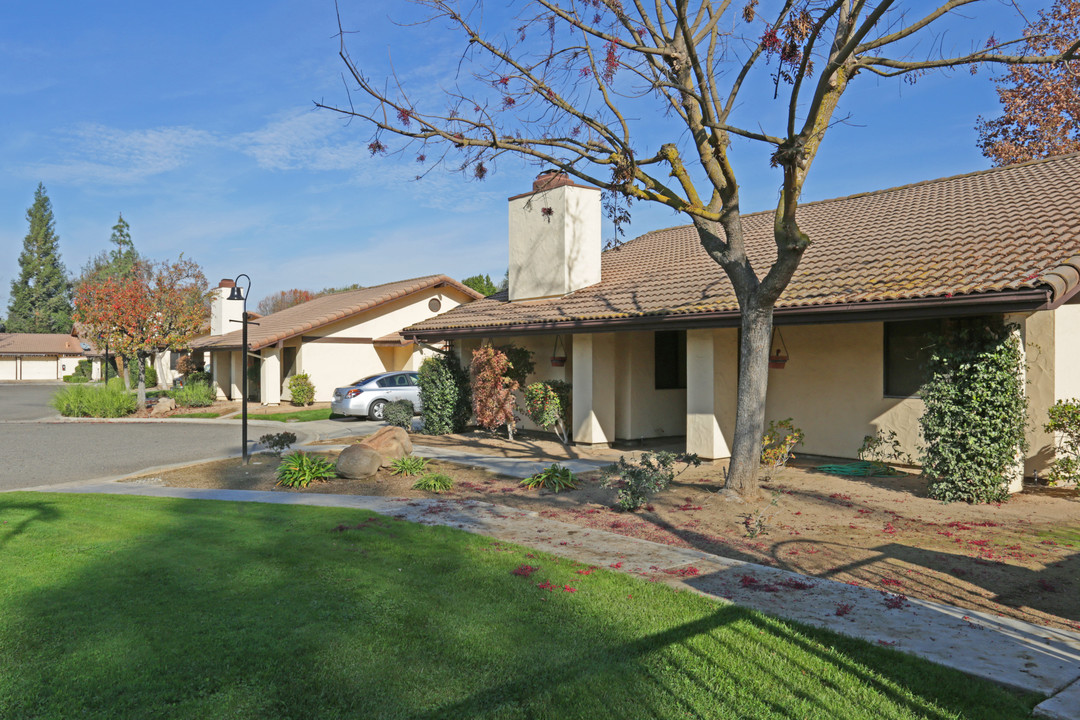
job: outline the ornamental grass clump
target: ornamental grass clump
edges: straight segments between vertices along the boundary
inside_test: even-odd
[[[117,378],[109,381],[108,385],[88,385],[78,384],[67,387],[55,394],[50,403],[64,417],[82,417],[115,418],[124,417],[136,411],[137,401],[135,394],[126,390],[122,380]]]
[[[403,456],[392,461],[390,467],[391,474],[396,475],[410,476],[417,475],[424,471],[429,461],[428,459],[418,456]]]
[[[168,396],[174,400],[178,406],[189,407],[207,407],[212,405],[216,398],[216,391],[210,385],[199,382],[187,383],[182,387],[168,392]]]
[[[577,488],[577,479],[571,470],[558,464],[552,464],[550,467],[524,480],[520,484],[530,489],[547,489],[557,493],[563,490],[572,490]]]
[[[325,458],[309,455],[303,452],[297,452],[288,456],[279,466],[277,471],[278,485],[288,487],[297,487],[304,488],[314,481],[324,481],[336,477],[335,465]]]
[[[454,482],[452,478],[444,474],[436,473],[431,473],[423,476],[416,480],[412,487],[415,489],[429,492],[438,493],[452,489]]]
[[[1024,390],[1025,368],[1017,325],[988,324],[960,329],[949,337],[938,339],[929,364],[931,378],[920,392],[926,409],[920,421],[924,442],[920,459],[929,481],[929,494],[937,500],[975,503],[998,502],[1008,499],[1010,476],[1021,471],[1022,453],[1026,448],[1027,402]]]

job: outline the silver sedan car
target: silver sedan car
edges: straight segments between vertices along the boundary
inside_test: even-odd
[[[419,410],[421,405],[416,372],[405,371],[382,373],[366,377],[355,382],[348,386],[335,389],[331,404],[331,413],[339,415],[366,416],[369,420],[383,421],[385,405],[398,400],[408,400],[413,404],[414,410]]]

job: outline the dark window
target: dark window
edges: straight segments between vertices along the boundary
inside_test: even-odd
[[[378,386],[383,388],[396,386],[396,376],[391,375],[382,378],[377,381]]]
[[[658,331],[654,333],[655,389],[685,389],[687,385],[686,370],[686,330],[676,331]]]
[[[408,377],[408,381],[411,386],[415,386],[419,383],[417,381],[418,377],[418,373],[410,373],[406,376]]]
[[[884,323],[885,382],[884,393],[886,397],[905,397],[916,396],[921,386],[929,380],[927,364],[930,358],[934,338],[940,334],[942,327],[940,319],[892,322]]]

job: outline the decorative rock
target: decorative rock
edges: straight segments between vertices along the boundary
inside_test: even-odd
[[[348,447],[340,453],[336,465],[337,471],[340,476],[351,479],[364,479],[375,475],[381,466],[383,458],[379,453],[370,448],[359,444]]]
[[[151,411],[150,416],[153,417],[158,417],[163,416],[176,408],[176,404],[174,400],[166,397],[158,400]]]
[[[382,467],[388,467],[394,459],[407,456],[412,453],[413,447],[407,432],[402,428],[394,426],[388,426],[382,428],[362,441],[358,445],[366,447],[379,453],[382,458]]]

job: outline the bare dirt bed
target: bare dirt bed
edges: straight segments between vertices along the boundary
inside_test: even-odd
[[[428,468],[455,478],[455,489],[442,497],[477,499],[535,511],[553,519],[857,584],[911,597],[938,601],[1065,629],[1080,630],[1080,496],[1075,489],[1032,488],[999,505],[944,504],[926,497],[926,481],[915,475],[879,478],[850,478],[813,471],[816,463],[801,459],[766,484],[763,499],[750,502],[734,501],[716,492],[722,483],[723,465],[714,464],[688,470],[638,514],[613,510],[614,491],[603,488],[594,476],[583,476],[578,490],[556,494],[526,490],[515,480],[453,463],[433,461]],[[539,436],[514,441],[476,432],[442,437],[414,436],[414,443],[510,457],[535,457],[552,462],[569,457],[615,459],[628,451],[567,448]],[[236,459],[158,474],[166,485],[288,491],[274,486],[275,459],[260,455],[259,464],[243,468]],[[412,489],[412,480],[382,472],[368,481],[336,480],[311,486],[306,492],[418,497],[435,497]]]

